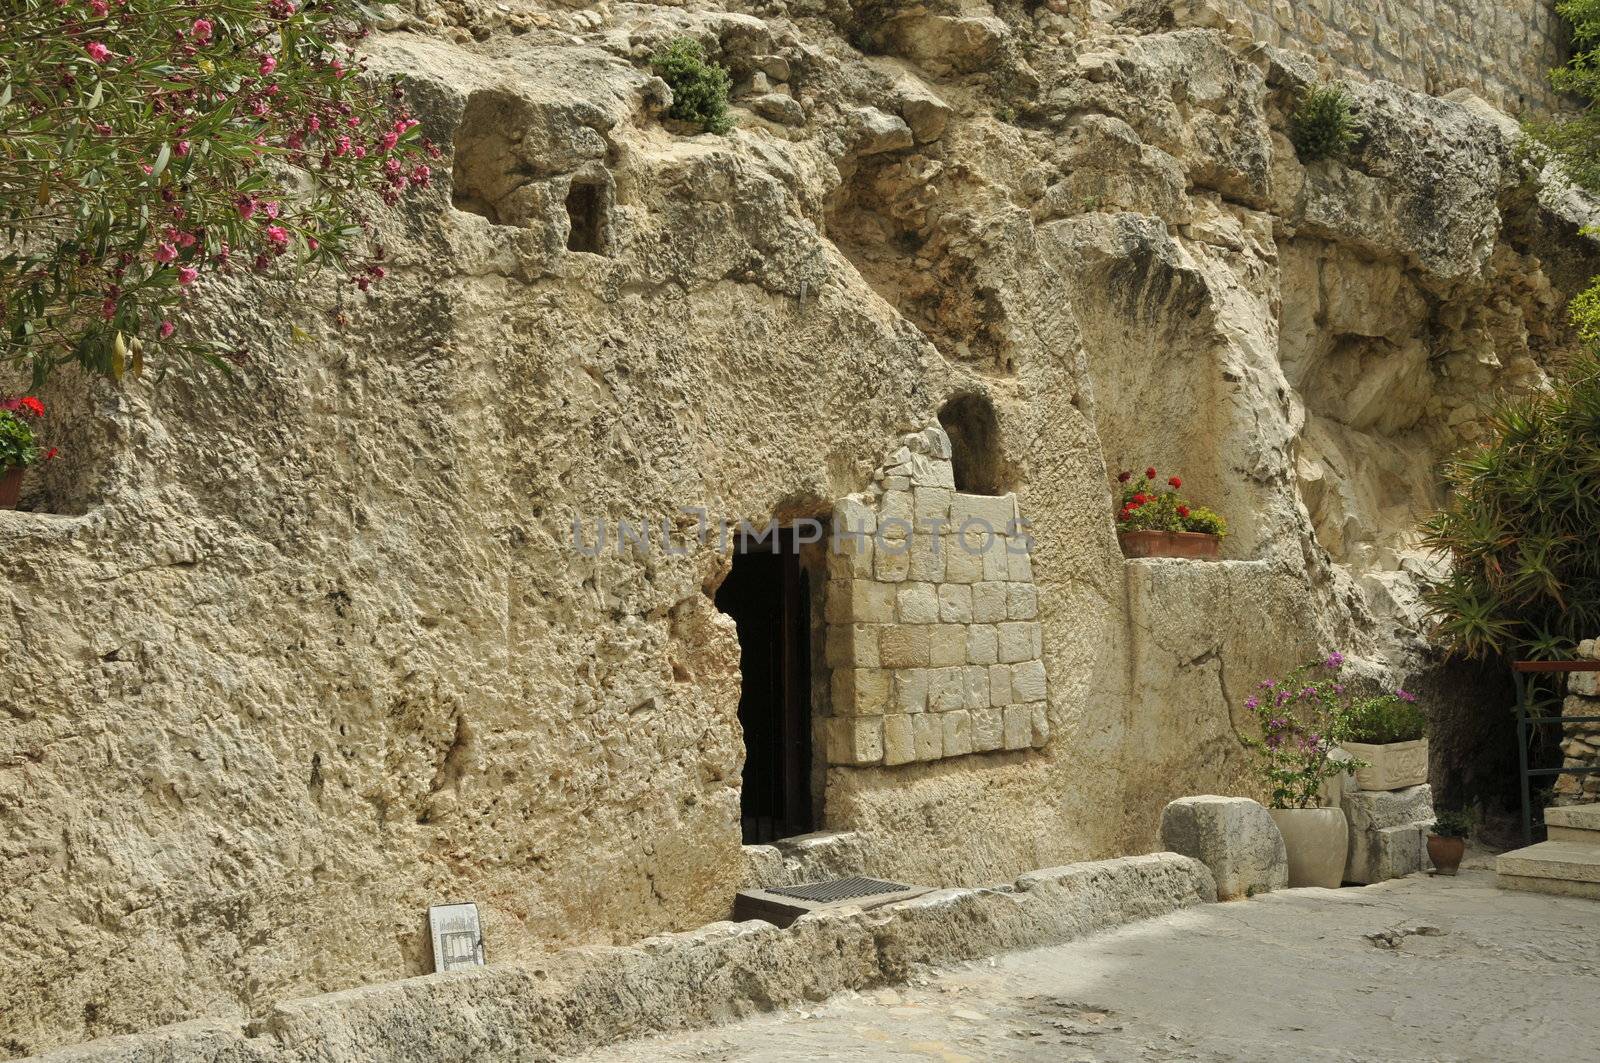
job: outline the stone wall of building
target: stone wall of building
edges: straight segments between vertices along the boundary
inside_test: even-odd
[[[1571,722],[1563,725],[1562,751],[1564,768],[1600,768],[1600,722]],[[1567,688],[1568,696],[1564,699],[1562,715],[1568,717],[1600,716],[1600,672],[1571,673]],[[1588,803],[1600,800],[1600,774],[1555,776],[1554,803],[1559,805]],[[1577,652],[1577,659],[1600,660],[1600,639],[1582,641]]]
[[[1171,11],[1175,25],[1230,29],[1271,45],[1304,52],[1325,61],[1339,73],[1388,81],[1436,96],[1465,88],[1513,115],[1546,114],[1562,105],[1548,84],[1548,72],[1565,61],[1570,35],[1548,0],[1205,0],[1171,0],[1158,6]]]
[[[872,492],[843,501],[834,511],[833,540],[843,548],[830,554],[827,648],[832,674],[831,717],[827,720],[829,761],[834,765],[898,765],[975,753],[1042,747],[1049,739],[1046,673],[1028,540],[1014,494],[987,496],[954,491],[950,441],[940,428],[912,435],[876,476]]]

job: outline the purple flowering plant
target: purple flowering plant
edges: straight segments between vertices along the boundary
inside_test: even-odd
[[[1261,737],[1245,737],[1245,744],[1258,755],[1258,770],[1269,790],[1271,808],[1308,808],[1315,804],[1326,780],[1341,774],[1349,774],[1366,765],[1357,759],[1333,759],[1337,741],[1344,736],[1347,717],[1355,700],[1339,677],[1346,659],[1335,651],[1323,660],[1303,666],[1281,680],[1264,680],[1244,704],[1256,717]]]

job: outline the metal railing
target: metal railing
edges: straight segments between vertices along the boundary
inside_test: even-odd
[[[1600,716],[1572,716],[1536,717],[1531,715],[1533,708],[1529,701],[1530,674],[1600,672],[1600,660],[1582,661],[1515,661],[1512,665],[1517,700],[1518,738],[1522,810],[1525,844],[1532,844],[1533,833],[1532,820],[1531,782],[1532,776],[1586,775],[1600,773],[1600,766],[1581,767],[1529,768],[1529,745],[1535,727],[1548,724],[1600,722]]]

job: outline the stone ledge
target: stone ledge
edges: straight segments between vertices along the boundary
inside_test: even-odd
[[[57,1050],[34,1058],[41,1063],[464,1063],[483,1059],[533,1061],[659,1032],[728,1022],[754,1013],[904,979],[915,966],[973,959],[1007,950],[1062,943],[1093,932],[1215,900],[1215,881],[1202,863],[1171,852],[1039,870],[994,889],[946,889],[870,912],[849,909],[803,917],[785,931],[761,921],[712,923],[695,931],[657,936],[627,947],[593,946],[568,949],[535,960],[413,978],[281,1003],[249,1034],[229,1024],[198,1022]]]

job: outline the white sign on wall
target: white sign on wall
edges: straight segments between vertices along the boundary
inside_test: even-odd
[[[485,965],[486,959],[478,912],[475,903],[467,902],[429,906],[429,916],[435,971],[441,972],[464,967]]]

